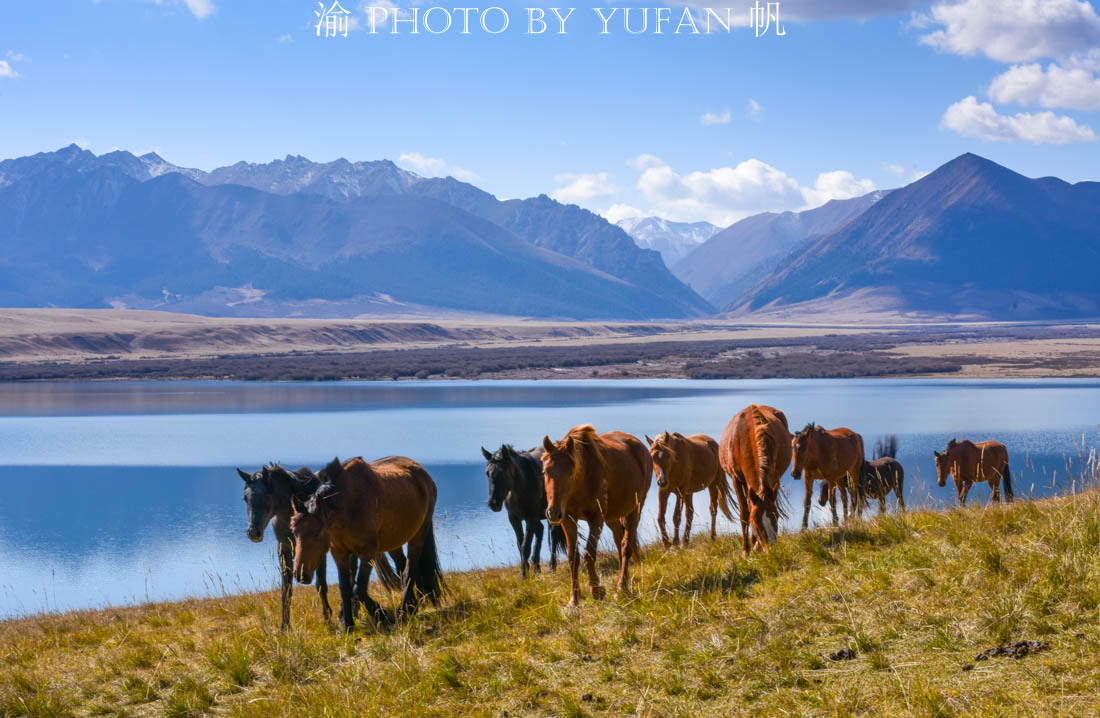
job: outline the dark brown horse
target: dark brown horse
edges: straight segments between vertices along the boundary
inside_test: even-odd
[[[904,486],[904,471],[902,465],[894,457],[897,452],[897,437],[892,435],[876,443],[873,461],[863,461],[860,473],[859,494],[861,500],[865,502],[869,497],[879,500],[880,514],[886,513],[885,497],[892,491],[895,493],[900,511],[905,511],[903,484]]]
[[[848,428],[839,428],[827,431],[811,422],[791,438],[793,458],[792,476],[797,480],[804,474],[806,487],[802,528],[806,530],[813,496],[813,481],[816,479],[826,481],[829,491],[828,495],[834,526],[838,524],[835,493],[840,493],[845,521],[849,516],[848,498],[850,493],[860,516],[862,512],[860,507],[858,481],[864,457],[863,437]]]
[[[637,530],[641,512],[652,478],[652,460],[644,444],[634,436],[621,432],[598,434],[590,424],[572,428],[557,444],[544,436],[542,462],[547,504],[547,517],[552,525],[561,525],[565,532],[569,560],[571,584],[570,606],[577,606],[580,600],[579,577],[580,560],[577,539],[577,524],[581,519],[588,523],[589,529],[584,558],[593,598],[602,599],[606,593],[600,585],[595,563],[599,537],[605,522],[610,527],[618,552],[620,567],[618,590],[625,593],[629,591],[629,564],[639,556]]]
[[[719,508],[728,520],[733,520],[730,504],[732,489],[719,461],[717,442],[712,437],[702,434],[685,436],[677,432],[671,433],[665,431],[654,440],[646,436],[654,467],[659,494],[658,523],[664,546],[679,544],[680,535],[681,511],[686,509],[686,520],[683,536],[683,545],[688,545],[694,515],[693,494],[705,489],[709,491],[711,520],[710,539],[716,538],[716,519]],[[665,520],[667,504],[670,494],[676,497],[673,513],[674,537],[669,541]]]
[[[938,485],[944,487],[949,474],[953,474],[960,503],[965,506],[968,493],[974,483],[982,481],[988,482],[992,491],[991,503],[1001,501],[999,484],[1003,483],[1008,503],[1014,500],[1007,448],[999,442],[989,441],[974,443],[967,439],[960,442],[952,438],[944,452],[934,451],[938,477]]]
[[[377,562],[380,554],[399,550],[407,543],[407,558],[402,577],[403,594],[401,605],[402,616],[413,613],[425,597],[437,605],[444,589],[433,530],[433,516],[437,495],[436,485],[426,470],[418,463],[405,457],[387,457],[371,463],[357,457],[345,463],[335,460],[319,472],[320,487],[304,506],[298,501],[291,525],[296,541],[296,576],[301,583],[310,583],[328,548],[338,569],[345,628],[350,630],[354,624],[351,608],[355,599],[349,560],[354,555],[362,561]],[[384,610],[366,593],[370,574],[369,568],[359,590],[359,599],[374,617],[385,617]]]
[[[747,557],[753,544],[767,552],[769,542],[777,538],[779,519],[783,512],[778,501],[781,478],[791,461],[791,441],[786,417],[782,412],[770,406],[752,404],[734,416],[725,429],[719,442],[720,467],[732,478],[738,501],[742,534],[743,554]],[[756,541],[750,541],[750,524]]]

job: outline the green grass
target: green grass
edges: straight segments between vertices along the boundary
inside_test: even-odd
[[[547,716],[836,715],[1097,715],[1100,704],[1100,493],[1092,493],[997,508],[914,513],[782,537],[769,554],[741,559],[737,539],[699,540],[688,549],[647,548],[630,593],[568,609],[566,572],[520,580],[517,568],[449,575],[451,592],[443,605],[389,631],[363,627],[344,637],[322,622],[314,590],[296,589],[292,632],[279,635],[277,593],[218,598],[31,618],[0,623],[0,716],[135,715],[438,715]],[[1023,638],[1049,641],[1051,649],[1019,660],[996,658],[975,663],[979,651]],[[614,562],[607,556],[600,563],[606,587],[613,586]],[[851,660],[830,660],[842,648],[856,652]],[[375,597],[395,602],[373,586]]]

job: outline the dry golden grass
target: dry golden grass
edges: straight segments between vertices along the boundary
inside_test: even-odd
[[[277,594],[271,593],[43,617],[0,623],[0,716],[229,714],[241,716],[304,715],[662,715],[1097,715],[1100,704],[1100,493],[1092,493],[997,508],[892,515],[843,529],[784,536],[768,555],[741,559],[735,539],[697,540],[689,549],[648,548],[631,594],[567,609],[565,571],[521,581],[515,568],[452,575],[446,604],[388,632],[365,627],[346,638],[322,623],[314,590],[298,589],[291,633],[277,633]],[[1021,638],[1048,641],[1051,649],[1022,659],[973,660],[984,649]],[[845,647],[857,652],[853,660],[831,661],[829,655]],[[610,583],[614,564],[603,559],[604,580]]]

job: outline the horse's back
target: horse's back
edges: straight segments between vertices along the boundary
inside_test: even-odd
[[[790,463],[791,457],[788,423],[783,412],[770,406],[753,404],[738,412],[727,425],[719,442],[719,457],[722,469],[731,476],[739,474],[755,481],[759,472],[759,457],[763,455],[767,463],[767,472],[779,477]],[[759,446],[757,442],[764,442],[764,447]]]
[[[389,456],[369,463],[369,467],[377,484],[378,498],[382,505],[389,509],[415,513],[420,512],[430,515],[434,509],[438,491],[436,484],[425,468],[415,460],[402,456]]]

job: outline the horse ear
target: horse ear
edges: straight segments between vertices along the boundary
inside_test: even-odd
[[[572,454],[575,446],[574,437],[570,435],[567,440],[565,447],[566,452]]]
[[[934,455],[938,458],[942,458],[944,454],[937,450],[934,450]]]
[[[647,435],[646,433],[645,438],[649,446],[653,447],[652,446],[654,443],[653,439],[650,438],[648,434]]]
[[[237,473],[245,482],[249,482],[251,480],[251,476],[241,470],[242,469],[237,468]]]
[[[481,452],[487,461],[492,459],[492,454],[489,452],[483,447],[481,447]]]
[[[548,436],[544,436],[543,443],[543,447],[545,451],[549,452],[553,452],[555,449],[554,445],[551,441]]]

